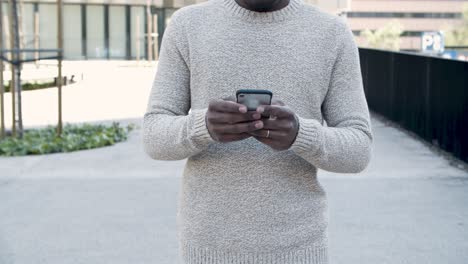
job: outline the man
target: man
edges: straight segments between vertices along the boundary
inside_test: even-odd
[[[317,179],[317,169],[340,173],[358,173],[366,168],[371,157],[372,134],[368,109],[363,89],[357,48],[351,31],[344,20],[300,0],[210,0],[205,2],[184,7],[174,13],[164,34],[158,66],[143,123],[143,142],[146,153],[156,160],[179,160],[187,158],[178,203],[177,219],[179,251],[183,263],[272,263],[293,264],[328,263],[328,211],[326,194]],[[270,106],[262,105],[255,111],[247,111],[246,107],[235,102],[233,96],[238,89],[267,89],[273,92],[274,103]]]

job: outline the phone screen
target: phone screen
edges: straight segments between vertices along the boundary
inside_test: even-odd
[[[237,99],[238,103],[245,105],[249,111],[253,111],[256,110],[259,105],[270,105],[271,103],[271,95],[269,94],[261,94],[249,93],[243,94],[245,93],[239,93]]]
[[[243,89],[245,90],[239,90],[236,92],[237,102],[238,103],[245,105],[249,111],[255,111],[258,106],[261,105],[269,105],[271,104],[272,96],[272,92],[267,90],[258,90],[250,89],[252,90],[247,90]]]

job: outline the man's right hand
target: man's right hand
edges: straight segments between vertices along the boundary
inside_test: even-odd
[[[260,120],[262,115],[254,111],[247,111],[246,106],[235,102],[232,97],[222,99],[218,99],[210,101],[207,112],[205,117],[208,130],[212,138],[215,140],[223,143],[242,140],[252,136],[248,132],[254,131],[263,128],[263,122]]]

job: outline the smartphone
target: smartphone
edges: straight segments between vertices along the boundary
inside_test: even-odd
[[[247,107],[248,111],[255,111],[258,106],[261,105],[270,105],[271,103],[272,98],[273,94],[272,92],[268,90],[256,89],[241,89],[236,91],[236,95],[237,103],[245,105]]]

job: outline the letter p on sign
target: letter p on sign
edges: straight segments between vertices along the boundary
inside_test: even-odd
[[[444,37],[442,33],[443,32],[423,32],[421,40],[421,46],[422,52],[429,53],[440,53],[444,51]]]

